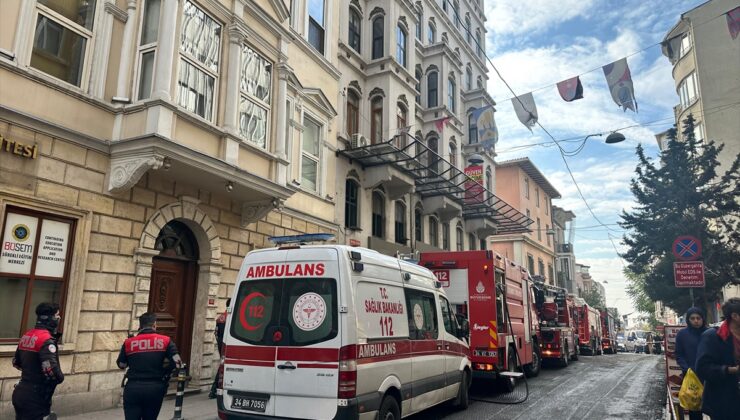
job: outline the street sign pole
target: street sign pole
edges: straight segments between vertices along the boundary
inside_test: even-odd
[[[694,292],[693,287],[691,288],[689,288],[690,300],[691,307],[695,306],[694,305]]]

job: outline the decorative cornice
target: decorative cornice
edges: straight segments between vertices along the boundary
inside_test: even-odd
[[[227,26],[227,33],[229,38],[229,42],[239,44],[243,43],[247,38],[247,26],[241,20],[235,19]]]
[[[354,80],[349,83],[349,87],[350,87],[355,90],[361,95],[362,94],[362,90],[358,81],[356,80]]]
[[[408,107],[408,101],[405,94],[402,94],[398,96],[398,101],[402,103],[407,107]]]
[[[400,18],[399,16],[399,23],[402,23],[404,27],[408,30],[409,29],[409,25],[408,24],[407,19],[405,16],[401,16]]]
[[[362,6],[360,4],[358,0],[351,0],[350,3],[350,5],[354,7],[362,14],[363,12]]]
[[[109,191],[115,193],[128,190],[133,187],[148,170],[152,169],[156,170],[162,167],[164,160],[164,155],[159,154],[141,153],[117,157],[112,157],[110,161],[110,173],[108,187]]]
[[[104,11],[112,15],[116,19],[123,23],[126,23],[128,19],[128,13],[124,10],[115,5],[115,3],[107,2],[104,5]],[[128,9],[132,9],[131,5],[132,1],[128,3]],[[133,7],[135,10],[135,2]]]
[[[375,87],[375,88],[371,90],[368,96],[368,99],[371,99],[376,96],[380,96],[384,98],[385,96],[384,90],[378,87]]]
[[[378,15],[385,16],[385,12],[383,8],[379,7],[375,7],[371,12],[369,16],[369,20],[371,20],[375,18],[377,14]]]
[[[268,0],[273,9],[276,15],[279,22],[283,22],[290,17],[290,11],[283,0]]]

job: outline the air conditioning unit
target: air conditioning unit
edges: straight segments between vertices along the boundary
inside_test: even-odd
[[[366,147],[369,143],[368,139],[364,136],[360,134],[353,134],[351,138],[351,148]]]

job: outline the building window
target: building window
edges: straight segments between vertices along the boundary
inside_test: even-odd
[[[427,140],[428,153],[428,157],[427,161],[429,170],[433,171],[433,172],[438,174],[440,172],[439,163],[440,159],[438,146],[438,140],[436,137],[432,137]]]
[[[372,54],[371,59],[377,59],[382,58],[384,54],[383,49],[384,45],[384,20],[383,16],[377,16],[372,22]]]
[[[427,107],[432,108],[438,106],[438,73],[435,71],[431,71],[427,76],[427,91],[428,95],[427,102]]]
[[[463,251],[464,249],[464,234],[462,226],[458,223],[457,227],[456,228],[456,250],[459,251]]]
[[[434,44],[436,41],[436,28],[434,24],[430,21],[428,24],[428,29],[427,36],[429,45],[430,44]]]
[[[395,220],[394,224],[395,242],[399,244],[405,245],[407,241],[406,234],[406,207],[402,201],[396,201],[395,206]]]
[[[485,237],[484,239],[480,239],[480,247],[479,245],[480,250],[487,250],[487,245]]]
[[[359,113],[360,97],[358,93],[353,90],[349,90],[347,95],[346,116],[347,119],[346,124],[347,135],[351,138],[355,134],[359,133]]]
[[[472,83],[473,75],[471,67],[469,65],[466,67],[466,71],[465,86],[467,91],[473,90],[472,89]]]
[[[38,2],[38,12],[34,36],[34,40],[30,63],[30,66],[58,79],[76,86],[81,87],[83,78],[85,60],[89,43],[93,35],[93,27],[96,5],[94,0],[47,0]]]
[[[692,104],[698,95],[698,87],[696,81],[696,75],[694,71],[689,75],[683,79],[679,85],[678,91],[682,108],[686,108]]]
[[[546,240],[548,247],[551,243],[550,242],[550,235],[549,233],[550,229],[550,225],[548,224],[546,224],[545,232]]]
[[[423,227],[422,208],[417,207],[414,212],[414,222],[415,240],[418,242],[423,242]]]
[[[448,149],[449,157],[449,161],[452,167],[457,167],[457,151],[456,146],[454,142],[450,142],[449,145],[449,151]]]
[[[397,42],[396,48],[396,60],[401,66],[406,67],[407,63],[406,42],[407,35],[405,30],[400,23],[397,26],[396,38]]]
[[[416,93],[415,100],[416,104],[421,104],[421,87],[422,71],[420,66],[417,66],[415,72],[415,76],[416,82],[415,87]]]
[[[476,47],[478,56],[482,59],[484,56],[483,49],[483,45],[481,36],[480,29],[476,29]]]
[[[555,284],[555,282],[553,268],[552,264],[549,264],[548,262],[548,277],[549,281],[551,284]]]
[[[483,87],[483,80],[481,76],[478,76],[476,80],[476,85],[477,89],[482,89]]]
[[[694,130],[694,134],[695,140],[698,143],[704,143],[705,137],[703,124],[700,122],[695,124]]]
[[[544,263],[542,259],[538,259],[538,273],[539,275],[544,277],[545,274],[544,269]]]
[[[180,47],[180,65],[178,81],[178,105],[195,114],[211,122],[214,113],[216,85],[219,72],[220,39],[221,25],[189,1],[185,1],[183,7],[182,29]]]
[[[399,138],[400,140],[397,146],[402,149],[406,146],[406,137],[403,133],[407,132],[406,128],[408,127],[407,109],[400,101],[397,105],[397,110],[396,114],[397,118],[397,129],[400,137]]]
[[[471,28],[471,24],[470,17],[466,15],[465,21],[465,25],[464,29],[466,34],[466,39],[468,43],[472,46],[472,36],[470,28]]]
[[[443,223],[442,226],[442,246],[444,250],[450,250],[450,227],[449,223]]]
[[[416,15],[417,21],[415,29],[415,36],[417,40],[421,41],[422,39],[422,33],[423,21],[422,10],[418,9],[417,8]]]
[[[539,188],[537,188],[535,189],[536,201],[536,207],[540,208],[540,192]]]
[[[371,101],[371,143],[374,144],[381,142],[383,137],[383,97],[377,96]]]
[[[478,143],[477,121],[474,116],[474,108],[468,116],[468,121],[469,129],[468,127],[469,139],[469,144],[474,144]]]
[[[305,115],[303,123],[304,127],[302,147],[301,174],[303,188],[314,192],[318,191],[318,183],[320,155],[320,149],[322,133],[322,125]]]
[[[384,238],[385,209],[385,204],[383,195],[379,191],[374,191],[372,195],[372,236],[380,238]]]
[[[548,215],[549,215],[550,201],[548,197],[547,196],[544,200],[545,208],[545,214]]]
[[[429,242],[431,246],[437,247],[439,246],[438,229],[438,220],[434,217],[429,217]]]
[[[362,52],[361,51],[361,17],[358,11],[354,8],[350,8],[349,17],[348,39],[349,45],[352,48],[358,53]]]
[[[534,267],[535,269],[534,262],[534,258],[531,254],[527,254],[527,267],[530,274],[530,275],[534,275],[535,274]]]
[[[539,217],[538,216],[536,220],[537,226],[537,232],[538,240],[541,241],[542,237],[541,222]]]
[[[448,107],[452,113],[456,112],[456,82],[451,76],[448,80]]]
[[[143,12],[140,41],[138,49],[139,63],[138,94],[137,98],[140,100],[147,99],[151,96],[151,92],[154,72],[154,64],[157,44],[159,20],[161,5],[161,0],[146,0],[143,6]]]
[[[490,166],[486,168],[485,179],[485,187],[488,193],[488,194],[492,196],[488,198],[492,200],[493,186],[493,172]]]
[[[529,190],[529,179],[525,177],[524,182],[525,198],[529,198],[530,197]]]
[[[75,229],[76,221],[42,213],[8,207],[5,216],[2,238],[3,251],[0,257],[0,304],[5,315],[0,318],[0,341],[14,342],[26,331],[34,326],[36,319],[34,311],[38,303],[51,302],[59,304],[63,314]]]
[[[469,249],[471,250],[475,250],[476,248],[476,241],[477,241],[474,234],[470,233],[472,234],[469,234],[468,243],[469,241]]]
[[[453,20],[456,27],[458,30],[460,27],[460,22],[461,20],[459,16],[459,11],[460,9],[458,0],[455,0],[453,4]],[[445,1],[446,3],[446,0],[442,0]]]
[[[240,85],[241,97],[239,109],[239,123],[241,135],[249,142],[261,148],[266,148],[267,133],[270,119],[269,114],[271,99],[272,64],[248,46],[243,46],[243,58]]]
[[[358,182],[352,179],[347,179],[345,185],[345,227],[357,229],[359,228],[358,219],[359,205],[359,186]]]
[[[322,54],[324,53],[325,23],[325,7],[324,0],[307,0],[308,14],[308,41],[316,50]]]
[[[681,40],[681,44],[679,50],[679,58],[684,56],[690,49],[692,45],[692,41],[691,37],[690,32],[685,32]]]

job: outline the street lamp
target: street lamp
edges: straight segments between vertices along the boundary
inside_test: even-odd
[[[472,165],[479,165],[483,163],[484,161],[483,157],[477,153],[472,155],[468,158],[468,162]]]
[[[605,140],[605,143],[609,144],[613,144],[621,142],[625,140],[625,136],[622,134],[617,132],[613,132],[609,134]]]

